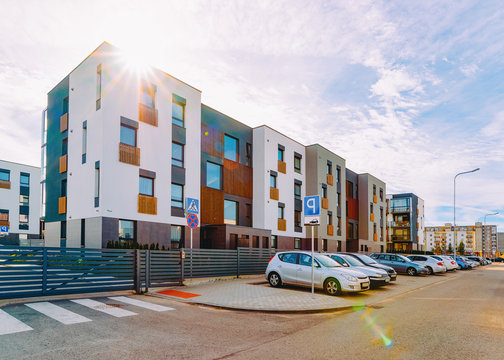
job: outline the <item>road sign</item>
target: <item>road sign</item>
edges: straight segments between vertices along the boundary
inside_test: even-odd
[[[186,213],[189,214],[199,214],[199,200],[194,198],[186,198]]]
[[[198,216],[195,214],[189,214],[187,217],[187,223],[190,228],[195,228],[197,227],[199,223]]]
[[[9,227],[7,226],[0,226],[0,234],[4,234],[7,235],[9,230]]]
[[[304,224],[311,226],[316,226],[320,225],[320,196],[308,196],[304,197],[304,204],[303,208],[304,216]]]

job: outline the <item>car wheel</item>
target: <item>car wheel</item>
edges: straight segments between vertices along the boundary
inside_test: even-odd
[[[416,269],[415,269],[412,267],[411,267],[407,269],[407,273],[408,275],[413,276],[417,275],[417,273]]]
[[[341,293],[341,287],[339,281],[334,278],[328,278],[324,283],[324,290],[326,294],[334,296],[336,295],[340,295]]]
[[[283,284],[282,283],[280,276],[275,272],[271,272],[268,277],[269,284],[273,287],[279,287]]]
[[[433,275],[434,273],[434,272],[432,268],[428,266],[427,269],[428,271],[428,275]]]

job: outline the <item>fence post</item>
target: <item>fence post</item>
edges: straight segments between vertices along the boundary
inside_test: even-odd
[[[150,272],[151,258],[150,253],[151,255],[151,250],[147,250],[146,252],[145,269],[145,292],[148,292],[148,290],[150,286]]]
[[[46,295],[47,289],[47,249],[45,248],[44,247],[43,252],[42,275],[42,295]]]
[[[241,277],[240,276],[240,249],[238,246],[237,251],[237,278]]]
[[[180,285],[183,285],[184,277],[184,267],[185,251],[186,250],[182,249],[180,251],[180,256],[181,272]]]
[[[140,295],[141,285],[141,254],[139,249],[136,249],[135,252],[135,292]]]

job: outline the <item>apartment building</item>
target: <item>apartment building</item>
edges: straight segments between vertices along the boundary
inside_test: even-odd
[[[321,208],[320,225],[315,227],[314,237],[318,240],[315,246],[317,250],[329,252],[345,251],[346,247],[346,213],[342,207],[346,202],[345,186],[346,182],[345,173],[346,168],[344,159],[318,144],[314,144],[306,147],[306,190],[309,195],[321,195]],[[311,245],[311,232],[306,235],[310,240]]]
[[[347,168],[345,169],[346,187],[345,193],[346,197],[345,211],[346,219],[346,251],[358,252],[360,248],[359,243],[359,211],[358,188],[358,174]]]
[[[434,226],[425,228],[425,233],[426,249],[432,251],[439,249],[442,251],[446,251],[449,247],[450,243],[453,246],[455,238],[455,245],[458,249],[460,242],[464,243],[465,253],[489,256],[491,255],[486,255],[482,249],[483,237],[483,231],[485,228],[481,222],[476,222],[475,225],[466,225],[456,226],[454,230],[451,223],[447,223],[443,226]],[[487,225],[487,231],[491,233],[493,225]]]
[[[201,110],[201,248],[235,249],[241,247],[269,248],[270,244],[271,230],[253,228],[253,162],[252,153],[253,133],[252,128],[203,104]]]
[[[481,225],[482,233],[481,242],[477,241],[479,246],[480,242],[481,244],[481,253],[485,256],[491,257],[496,253],[498,244],[497,239],[497,225],[488,225],[484,224]]]
[[[411,193],[406,193],[402,194],[394,194],[389,198],[388,205],[388,210],[392,219],[390,233],[391,242],[387,250],[392,252],[400,250],[400,251],[423,250],[425,242],[424,239],[424,201],[416,195]]]
[[[184,197],[200,199],[200,177],[201,91],[157,69],[138,69],[131,67],[119,51],[108,43],[103,43],[50,91],[43,129],[43,189],[45,196],[45,232],[46,246],[105,248],[109,241],[136,242],[143,244],[156,243],[167,248],[183,247],[187,232],[184,214]],[[199,247],[199,234],[196,230],[194,247]]]
[[[498,240],[497,247],[497,253],[498,251],[499,255],[503,253],[504,253],[504,232],[498,232],[497,235],[497,242]]]
[[[40,201],[41,197],[40,190],[40,168],[2,160],[0,160],[0,226],[9,228],[7,232],[0,234],[0,244],[5,245],[12,245],[16,246],[29,245],[31,239],[40,239]]]
[[[306,235],[302,215],[302,200],[306,193],[306,164],[305,147],[296,141],[264,125],[253,129],[253,228],[271,230],[270,248],[284,249],[303,248],[302,242]]]

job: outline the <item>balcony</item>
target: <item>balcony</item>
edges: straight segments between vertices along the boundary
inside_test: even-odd
[[[139,166],[140,164],[140,148],[121,143],[119,143],[119,161],[122,162],[133,165]]]
[[[139,103],[139,121],[155,126],[158,126],[158,113],[157,109],[147,106],[141,103]]]
[[[329,236],[333,236],[334,234],[334,226],[332,225],[327,225],[327,235]]]
[[[157,199],[156,197],[141,195],[139,193],[138,198],[138,213],[148,214],[153,215],[157,215]]]
[[[271,187],[270,188],[270,199],[275,200],[279,200],[279,189]]]
[[[59,173],[63,173],[67,171],[67,155],[64,155],[60,157],[59,164]]]
[[[7,220],[0,220],[0,226],[5,226],[10,227],[10,222]]]
[[[66,197],[59,197],[58,206],[58,214],[66,214],[66,204],[67,200]]]
[[[280,172],[284,174],[286,174],[286,163],[280,160],[278,160],[278,172]]]
[[[327,174],[327,184],[331,186],[335,185],[334,184],[334,180],[333,175],[329,174]]]
[[[371,213],[370,216],[370,221],[374,222],[374,213]]]
[[[64,113],[60,118],[60,132],[63,132],[67,130],[68,128],[68,113]]]
[[[10,181],[0,180],[0,189],[10,189],[11,187],[11,183]]]
[[[278,230],[281,231],[286,231],[286,220],[284,219],[278,219]]]
[[[392,227],[400,227],[409,228],[410,226],[410,222],[408,221],[400,221],[398,222],[394,222],[392,223]]]
[[[373,236],[373,240],[376,242],[378,240],[377,233],[374,233]]]
[[[408,207],[394,207],[391,209],[392,213],[408,213],[410,212],[410,208]]]
[[[377,203],[377,196],[375,195],[373,195],[373,202],[376,203]]]
[[[322,198],[322,208],[324,209],[328,209],[328,198]]]

